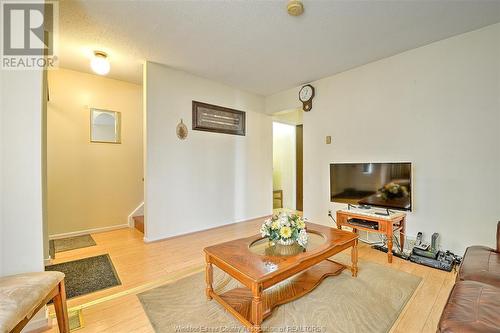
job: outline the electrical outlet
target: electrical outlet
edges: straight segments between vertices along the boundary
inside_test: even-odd
[[[331,217],[332,217],[332,210],[328,210],[328,216]]]

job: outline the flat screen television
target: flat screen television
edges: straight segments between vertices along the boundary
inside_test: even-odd
[[[331,202],[344,203],[349,203],[355,205],[363,205],[410,211],[412,207],[412,202],[411,197],[412,193],[411,174],[412,170],[411,163],[404,162],[402,163],[338,163],[330,164],[330,192]]]

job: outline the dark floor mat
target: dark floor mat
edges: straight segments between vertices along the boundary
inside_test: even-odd
[[[67,298],[70,298],[91,293],[100,290],[116,286],[121,284],[120,280],[108,254],[101,255],[63,263],[51,265],[45,267],[45,271],[59,271],[65,273],[65,282]]]

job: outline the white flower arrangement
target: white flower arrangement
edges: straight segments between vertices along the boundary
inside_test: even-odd
[[[262,237],[267,237],[272,242],[279,243],[283,245],[290,245],[296,243],[305,248],[308,241],[308,237],[305,223],[307,220],[302,218],[296,214],[289,214],[285,212],[282,212],[278,215],[274,215],[270,218],[265,220],[260,229]]]

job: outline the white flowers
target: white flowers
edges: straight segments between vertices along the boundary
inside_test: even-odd
[[[269,235],[268,229],[266,223],[265,223],[261,226],[260,230],[262,238],[263,237],[268,237]]]
[[[279,215],[275,215],[270,218],[265,220],[260,229],[261,237],[266,237],[271,241],[284,243],[284,244],[297,242],[301,246],[305,248],[307,244],[308,239],[305,220],[296,214],[289,214],[285,212],[281,212]]]
[[[288,216],[286,213],[282,212],[279,217],[279,223],[280,227],[290,227],[290,224]]]
[[[301,229],[303,230],[300,230],[299,235],[298,233],[297,243],[301,246],[305,248],[307,244],[308,240],[308,238],[307,233],[305,229]]]

